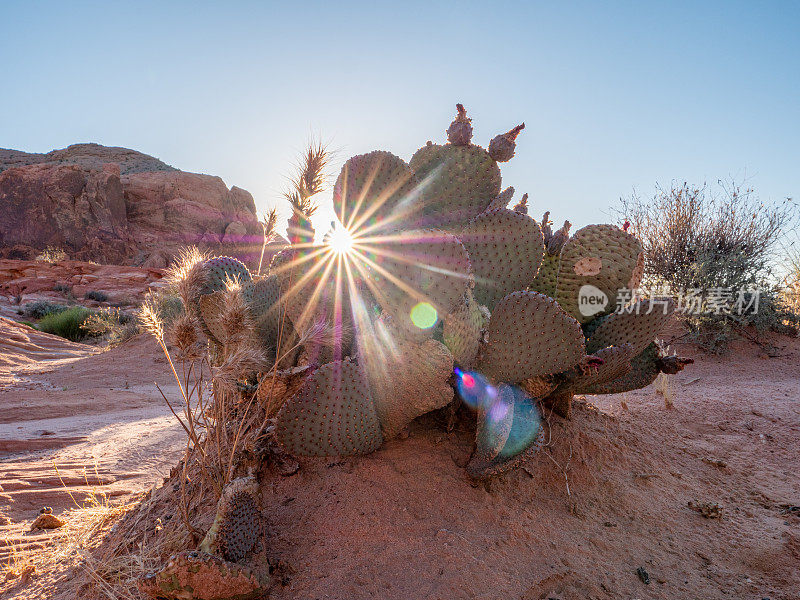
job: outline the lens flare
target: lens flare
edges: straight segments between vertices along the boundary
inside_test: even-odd
[[[497,388],[492,385],[484,376],[476,372],[466,372],[456,368],[456,383],[457,390],[463,401],[471,408],[475,410],[485,406],[490,406],[497,396]]]
[[[438,314],[435,308],[430,303],[424,302],[420,302],[413,307],[410,314],[411,322],[417,327],[421,329],[427,329],[434,326],[438,319]]]
[[[354,239],[351,233],[343,227],[339,226],[339,227],[334,228],[326,238],[325,242],[336,254],[348,254],[353,249]]]
[[[479,433],[478,446],[484,448],[497,448],[495,458],[509,459],[525,451],[539,436],[541,421],[539,411],[535,403],[526,392],[516,386],[505,384],[494,386],[486,377],[476,372],[465,372],[456,367],[455,372],[458,392],[465,404],[477,411],[480,422],[478,427]]]

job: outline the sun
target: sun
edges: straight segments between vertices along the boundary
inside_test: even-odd
[[[345,228],[340,226],[335,228],[326,236],[325,243],[334,253],[341,255],[347,254],[353,249],[354,239],[351,233]]]

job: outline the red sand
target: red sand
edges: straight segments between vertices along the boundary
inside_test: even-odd
[[[552,441],[527,466],[484,485],[473,486],[463,472],[473,442],[468,431],[445,432],[429,421],[415,424],[408,439],[391,441],[375,454],[355,459],[306,462],[296,476],[273,475],[263,483],[265,512],[269,521],[268,554],[273,562],[281,561],[285,584],[270,596],[279,599],[545,599],[706,599],[741,598],[795,600],[800,597],[800,516],[784,507],[800,505],[800,476],[797,471],[800,426],[800,339],[774,338],[783,349],[779,358],[768,359],[753,346],[737,345],[728,357],[717,358],[682,349],[698,361],[673,379],[674,409],[667,409],[652,387],[625,395],[592,397],[577,405],[573,422],[552,418]],[[167,416],[151,380],[170,382],[152,341],[138,338],[121,347],[33,376],[34,384],[9,383],[0,393],[3,428],[24,427],[26,440],[34,427],[21,419],[65,418],[77,423],[82,417],[99,424],[85,427],[81,442],[55,451],[24,454],[0,460],[0,481],[17,483],[0,496],[13,523],[0,528],[0,540],[9,535],[25,542],[47,535],[21,535],[41,505],[50,504],[58,515],[71,502],[52,476],[51,460],[68,461],[74,477],[97,456],[109,491],[130,492],[156,480],[175,462],[183,439]],[[70,581],[55,583],[44,573],[27,585],[0,584],[0,598],[75,598]],[[686,505],[690,502],[720,503],[723,519],[707,519]],[[171,489],[156,489],[154,499],[170,503]],[[645,585],[635,573],[640,566],[648,572],[651,584]],[[122,416],[126,408],[137,406],[135,418]]]

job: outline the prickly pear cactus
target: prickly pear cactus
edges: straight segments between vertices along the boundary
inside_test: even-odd
[[[553,299],[535,292],[517,291],[508,295],[499,302],[489,321],[486,344],[482,350],[480,371],[499,381],[513,383],[547,374],[565,371],[579,362],[585,354],[585,340],[578,322],[564,311]]]
[[[449,229],[463,225],[486,210],[501,191],[501,174],[497,163],[484,148],[470,143],[464,136],[455,138],[457,143],[452,142],[444,145],[429,143],[418,150],[410,160],[409,165],[425,189],[423,212],[425,226]]]
[[[564,309],[581,323],[586,323],[592,319],[616,310],[618,290],[635,288],[638,284],[635,278],[642,248],[640,242],[632,235],[613,225],[591,225],[580,229],[561,249],[555,298]]]
[[[637,287],[643,273],[644,259],[638,239],[613,225],[589,225],[570,237],[570,222],[554,230],[547,211],[539,224],[529,216],[527,194],[510,210],[513,188],[502,191],[499,163],[513,158],[521,125],[492,139],[487,150],[472,143],[473,126],[460,103],[443,145],[427,143],[407,163],[389,152],[373,151],[347,160],[333,188],[333,208],[356,242],[350,250],[315,244],[307,236],[273,258],[268,277],[253,280],[242,263],[225,257],[204,261],[196,310],[213,340],[224,338],[220,314],[227,307],[229,280],[236,280],[248,316],[244,321],[264,347],[276,346],[282,331],[292,333],[291,340],[269,389],[283,385],[274,395],[258,388],[256,399],[275,413],[272,435],[281,448],[296,457],[343,456],[371,453],[421,415],[447,406],[453,400],[453,386],[480,381],[475,402],[464,402],[477,412],[476,447],[466,471],[473,477],[484,478],[504,472],[530,457],[543,442],[539,405],[569,418],[574,394],[614,393],[648,385],[659,372],[675,373],[691,361],[669,354],[655,340],[675,308],[668,302],[641,300],[615,312],[619,290]],[[240,560],[255,548],[251,524],[256,515],[256,499],[244,493],[227,498],[212,529],[215,550],[231,561]],[[335,342],[325,341],[328,328],[335,332]]]
[[[353,361],[345,360],[326,364],[313,372],[304,382],[298,393],[284,403],[277,415],[275,433],[276,440],[289,453],[296,456],[347,456],[372,452],[380,446],[383,440],[376,410],[363,369]]]
[[[511,292],[523,289],[534,280],[542,261],[544,246],[541,229],[536,221],[524,214],[503,208],[483,213],[470,222],[460,233],[460,237],[468,253],[475,279],[474,297],[477,301],[492,310],[497,302]]]

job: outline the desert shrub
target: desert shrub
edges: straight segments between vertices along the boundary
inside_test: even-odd
[[[139,327],[135,318],[129,314],[124,312],[117,308],[104,308],[89,315],[82,324],[82,328],[89,336],[105,336],[110,345],[115,345],[125,341],[139,333]]]
[[[782,328],[786,319],[791,318],[781,297],[783,287],[775,273],[780,257],[780,243],[786,231],[795,225],[797,213],[791,201],[768,205],[758,199],[753,190],[736,184],[719,182],[718,187],[694,186],[685,183],[665,189],[658,186],[653,197],[632,196],[621,200],[618,212],[620,218],[628,221],[634,234],[641,240],[645,255],[645,286],[673,295],[684,309],[683,316],[693,339],[706,349],[715,352],[724,352],[729,342],[752,326],[758,331]],[[687,298],[697,297],[699,301],[690,311]]]
[[[48,315],[62,312],[68,309],[67,305],[48,302],[49,301],[35,301],[25,304],[22,308],[20,314],[33,319],[40,319]]]
[[[166,327],[170,327],[175,320],[184,313],[184,305],[182,300],[176,293],[169,291],[162,291],[152,297],[154,301],[161,319]]]
[[[74,306],[64,311],[46,315],[38,323],[37,328],[41,331],[59,336],[74,341],[82,341],[91,334],[82,327],[88,317],[95,312],[85,307],[78,306]]]
[[[104,292],[95,290],[90,290],[84,295],[84,299],[89,300],[93,300],[99,302],[105,302],[108,300],[108,296]]]
[[[68,257],[66,253],[63,249],[51,246],[47,246],[40,254],[36,256],[36,260],[52,263],[67,260]]]

